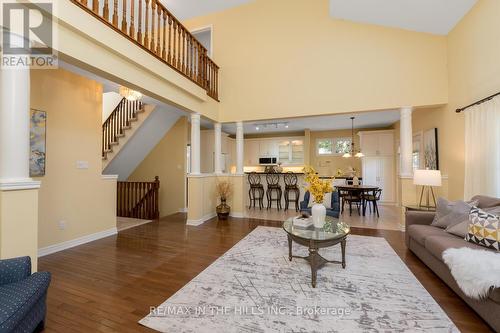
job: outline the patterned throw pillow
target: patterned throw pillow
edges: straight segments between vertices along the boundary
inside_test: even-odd
[[[500,217],[486,212],[474,206],[470,211],[469,218],[468,232],[465,237],[466,241],[480,245],[495,250],[500,251]]]

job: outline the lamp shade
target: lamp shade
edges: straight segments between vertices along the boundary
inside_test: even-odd
[[[442,181],[441,172],[438,170],[415,170],[414,172],[413,181],[414,185],[433,186],[440,186],[442,185]]]

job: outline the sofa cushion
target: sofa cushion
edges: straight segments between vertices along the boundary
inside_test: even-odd
[[[493,214],[488,213],[481,209],[475,207],[470,211],[469,219],[468,232],[465,237],[465,240],[485,247],[493,250],[500,251],[500,217]]]
[[[490,197],[489,196],[477,195],[478,196],[474,196],[471,200],[477,200],[478,202],[477,206],[482,209],[487,208],[493,207],[500,206],[500,198]]]
[[[441,235],[435,235],[427,237],[424,245],[427,250],[434,256],[441,261],[443,261],[442,254],[446,249],[451,248],[461,248],[465,247],[469,248],[474,249],[484,250],[484,248],[478,245],[468,242],[463,239],[450,234],[445,232]]]
[[[423,246],[425,246],[425,241],[427,237],[434,236],[445,236],[449,235],[443,229],[436,227],[428,225],[410,225],[406,231],[410,237],[416,241]]]
[[[0,286],[0,331],[4,330],[9,331],[16,327],[22,319],[23,320],[32,308],[38,301],[42,297],[46,294],[50,281],[50,273],[46,272],[38,272],[20,281]]]
[[[468,221],[469,213],[472,208],[472,204],[477,204],[477,201],[470,202],[466,202],[462,201],[451,202],[443,198],[439,198],[437,203],[436,214],[434,219],[431,225],[442,228],[446,228],[460,223],[464,221]]]
[[[490,299],[495,302],[499,304],[500,304],[500,288],[495,288],[497,289],[492,290],[489,296]]]
[[[467,220],[460,222],[460,223],[448,226],[445,230],[449,233],[464,238],[468,232],[469,221],[467,218]],[[500,206],[494,206],[496,207],[484,208],[483,210],[488,213],[495,215],[500,216]]]

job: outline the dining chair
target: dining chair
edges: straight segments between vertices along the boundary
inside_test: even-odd
[[[342,214],[344,210],[344,206],[346,202],[349,204],[349,215],[352,216],[352,207],[354,203],[356,207],[359,215],[361,215],[361,212],[362,198],[359,191],[355,190],[351,190],[341,189],[339,192],[339,194],[342,199]]]
[[[366,207],[369,206],[370,212],[371,214],[372,210],[376,213],[378,218],[379,216],[378,203],[376,202],[380,201],[382,190],[383,189],[377,189],[363,194],[363,201],[364,203],[363,210],[366,211]]]

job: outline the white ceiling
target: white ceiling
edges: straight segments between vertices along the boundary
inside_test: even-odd
[[[400,116],[399,110],[388,110],[384,111],[368,112],[356,114],[348,114],[324,116],[276,120],[244,123],[244,134],[272,133],[289,132],[303,131],[307,129],[314,131],[336,130],[347,129],[351,129],[351,116],[356,116],[354,124],[355,128],[373,128],[389,126],[399,120]],[[289,128],[282,126],[278,128],[256,130],[256,125],[266,123],[274,123],[272,122],[287,123]],[[230,124],[222,124],[223,131],[230,134],[236,134],[236,126],[234,122]],[[205,123],[205,127],[211,127],[209,123]]]
[[[330,15],[335,18],[343,19],[362,23],[366,23],[417,31],[443,35],[447,35],[453,28],[473,6],[478,0],[330,0]]]
[[[165,6],[175,16],[179,19],[182,20],[204,15],[215,12],[224,10],[233,7],[241,5],[253,1],[251,0],[160,0]]]

